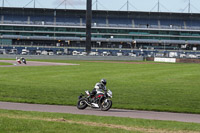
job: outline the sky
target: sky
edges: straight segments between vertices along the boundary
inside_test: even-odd
[[[127,4],[126,6],[127,1],[130,3],[129,6],[129,11],[154,11],[158,11],[158,0],[98,0],[93,0],[93,9],[96,10],[96,3],[98,3],[98,10],[127,10]],[[189,2],[190,1],[191,1],[190,12],[193,13],[200,13],[200,9],[197,8],[200,6],[200,0],[159,0],[160,2],[160,11],[163,12],[188,12]],[[36,5],[35,3],[36,8],[56,8],[63,9],[67,8],[68,9],[86,9],[86,1],[88,0],[36,0]],[[34,7],[34,0],[0,0],[0,6],[2,6],[4,1],[4,7]]]

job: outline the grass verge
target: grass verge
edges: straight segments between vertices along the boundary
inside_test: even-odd
[[[200,124],[190,123],[177,122],[163,121],[150,120],[136,119],[127,118],[109,117],[96,116],[78,115],[67,114],[51,113],[32,112],[16,111],[0,110],[0,131],[5,133],[12,132],[12,133],[19,132],[40,133],[53,132],[59,133],[66,132],[91,132],[95,131],[102,132],[115,132],[119,133],[124,132],[159,133],[195,133],[200,132]]]
[[[14,64],[8,63],[0,62],[0,65],[12,65]]]

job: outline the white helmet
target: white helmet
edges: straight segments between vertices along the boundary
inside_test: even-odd
[[[100,82],[101,83],[105,85],[107,84],[105,83],[107,83],[105,79],[101,79]]]

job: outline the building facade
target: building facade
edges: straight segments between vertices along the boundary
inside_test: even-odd
[[[93,11],[92,24],[92,48],[110,48],[143,49],[180,50],[200,50],[200,14],[184,13],[177,13],[145,12],[116,11],[115,11]],[[85,47],[86,28],[86,11],[82,10],[49,9],[26,8],[0,8],[0,45],[16,45],[39,46],[75,47]]]

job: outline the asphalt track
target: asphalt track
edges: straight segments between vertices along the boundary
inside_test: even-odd
[[[10,63],[14,65],[0,65],[0,67],[14,67],[29,66],[58,66],[73,65],[80,65],[78,64],[64,63],[58,63],[50,62],[46,62],[32,61],[27,61],[27,64],[22,64],[24,63],[20,64],[18,63],[14,60],[0,60],[0,62]]]
[[[174,121],[185,122],[200,123],[200,116],[199,114],[195,114],[177,113],[163,112],[145,111],[131,110],[115,109],[111,109],[108,111],[102,111],[99,109],[95,109],[87,108],[84,110],[79,110],[74,106],[67,106],[51,105],[31,104],[21,103],[1,102],[0,103],[0,109],[13,110],[29,111],[46,112],[66,113],[75,114],[87,115],[104,116],[124,117],[135,118],[147,119],[156,120],[161,120]]]

